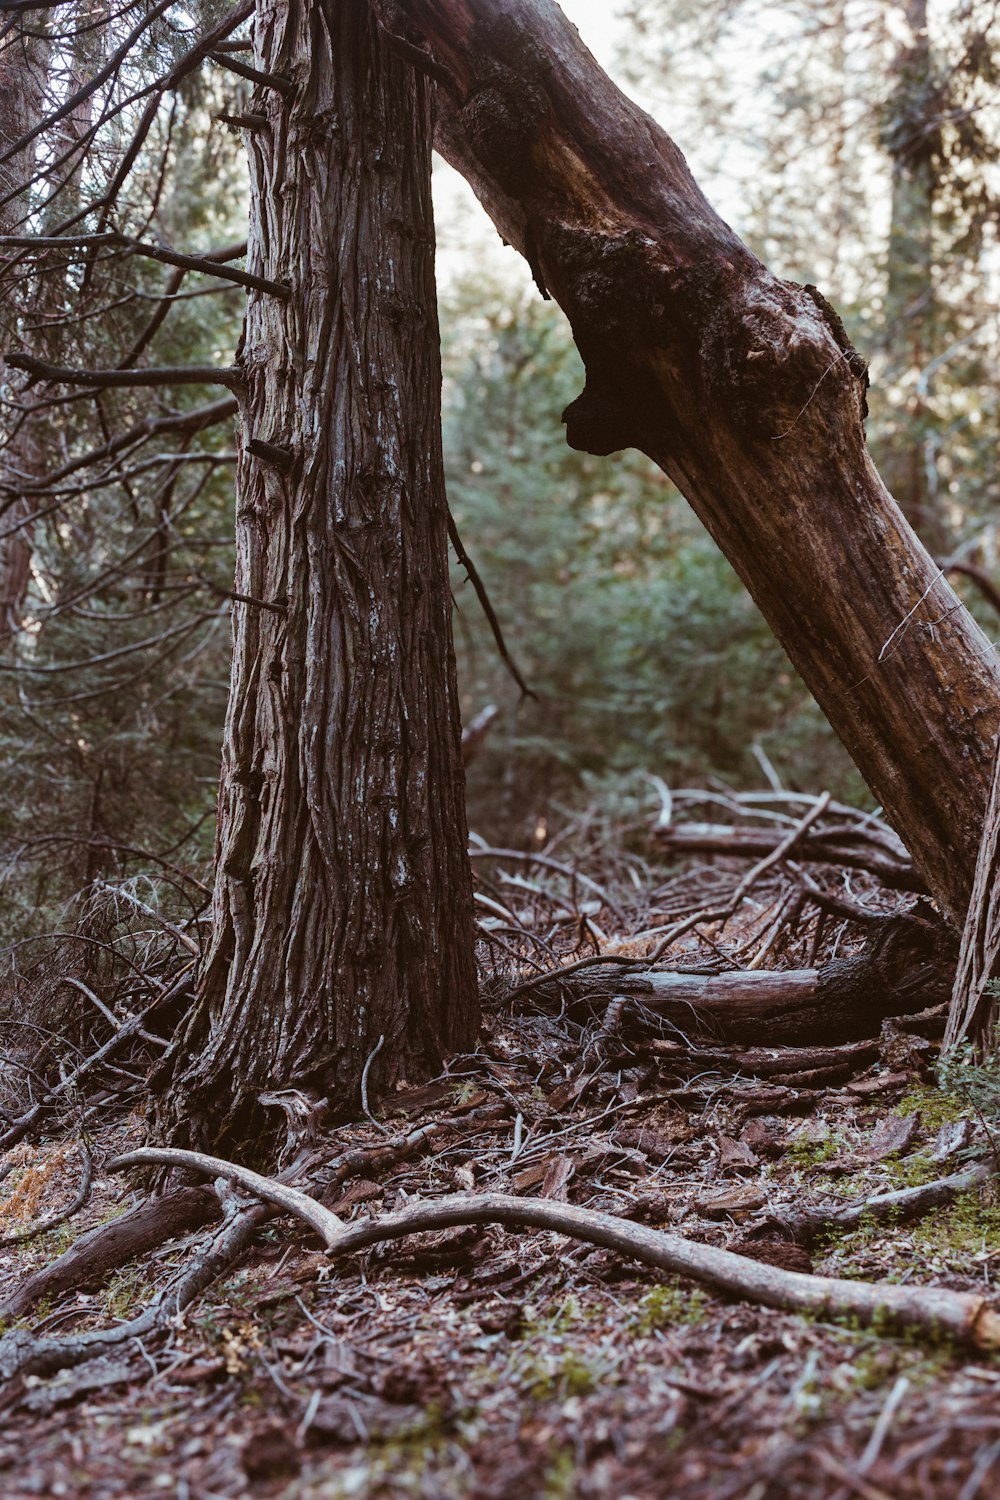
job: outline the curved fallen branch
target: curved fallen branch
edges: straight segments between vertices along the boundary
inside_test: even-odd
[[[109,1170],[156,1164],[190,1168],[232,1180],[308,1223],[324,1239],[329,1256],[339,1256],[413,1233],[462,1225],[490,1223],[550,1230],[620,1253],[661,1270],[690,1277],[731,1295],[768,1306],[835,1319],[850,1318],[868,1324],[948,1338],[982,1349],[1000,1348],[1000,1317],[983,1297],[934,1288],[839,1280],[789,1271],[592,1210],[550,1200],[520,1198],[504,1194],[450,1195],[433,1202],[413,1204],[398,1212],[348,1225],[308,1195],[225,1160],[181,1150],[145,1148],[114,1159]]]

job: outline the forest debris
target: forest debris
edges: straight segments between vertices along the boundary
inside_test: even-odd
[[[920,1132],[921,1116],[916,1113],[905,1117],[891,1115],[884,1118],[866,1143],[856,1154],[862,1161],[874,1164],[902,1154],[911,1146]]]
[[[785,1153],[787,1146],[786,1132],[781,1121],[765,1116],[758,1116],[750,1120],[743,1129],[741,1138],[756,1156],[772,1160],[776,1159]]]
[[[989,993],[990,980],[1000,978],[1000,741],[998,737],[990,794],[977,861],[972,893],[965,922],[946,1029],[945,1046],[949,1048],[965,1038],[986,1049],[994,1045],[998,1005],[996,998]]]
[[[970,1146],[975,1136],[975,1129],[971,1120],[967,1116],[959,1119],[943,1122],[937,1133],[931,1154],[933,1160],[943,1162]]]
[[[887,1017],[918,1013],[945,1000],[950,990],[952,970],[941,926],[906,913],[871,926],[865,949],[811,969],[699,971],[665,970],[650,967],[626,972],[569,966],[538,975],[531,985],[538,994],[550,994],[563,1005],[568,992],[580,1009],[605,1009],[611,994],[633,996],[642,1012],[664,1018],[686,1038],[696,1033],[712,1041],[755,1042],[755,1050],[799,1043],[820,1049],[870,1039]]]
[[[322,1235],[331,1256],[341,1256],[385,1240],[454,1226],[493,1223],[550,1230],[630,1256],[656,1268],[702,1281],[720,1290],[770,1306],[904,1329],[936,1338],[946,1337],[984,1349],[1000,1349],[1000,1317],[983,1297],[939,1288],[840,1280],[784,1271],[723,1250],[573,1204],[499,1194],[456,1194],[426,1203],[418,1202],[380,1218],[346,1225],[321,1204],[299,1190],[269,1180],[235,1163],[193,1152],[145,1147],[117,1158],[109,1164],[111,1171],[155,1164],[189,1167],[229,1179],[259,1195],[274,1206],[305,1220]]]
[[[205,1224],[221,1213],[219,1200],[211,1188],[198,1186],[181,1188],[165,1196],[147,1201],[111,1222],[98,1225],[84,1234],[58,1258],[23,1280],[0,1306],[0,1319],[11,1321],[22,1316],[41,1298],[52,1299],[100,1277],[169,1240]]]
[[[738,1140],[719,1132],[716,1137],[716,1143],[718,1147],[720,1166],[724,1169],[737,1169],[757,1166],[757,1158],[745,1137]]]
[[[704,1192],[696,1197],[694,1205],[699,1216],[710,1219],[717,1219],[744,1214],[764,1207],[767,1201],[765,1193],[757,1186],[736,1183]]]
[[[567,1187],[575,1172],[574,1162],[567,1155],[557,1155],[549,1158],[541,1188],[541,1195],[546,1198],[563,1201],[567,1198]]]
[[[845,1204],[841,1203],[818,1209],[805,1209],[798,1212],[776,1216],[776,1221],[798,1241],[809,1243],[821,1232],[850,1232],[865,1223],[880,1222],[899,1223],[920,1217],[934,1209],[948,1205],[961,1195],[972,1191],[995,1175],[994,1169],[982,1162],[964,1170],[922,1185],[895,1190]]]
[[[257,1428],[244,1443],[241,1456],[242,1467],[248,1478],[255,1481],[268,1481],[297,1475],[301,1469],[301,1458],[297,1447],[285,1427],[280,1422],[270,1421]]]
[[[850,869],[866,870],[891,889],[919,893],[926,892],[926,885],[908,857],[888,851],[879,842],[853,830],[840,829],[836,832],[802,833],[796,842],[796,860],[828,864]],[[656,829],[657,841],[661,848],[676,854],[714,854],[732,857],[760,859],[774,854],[788,834],[782,829],[735,827],[726,824],[674,823],[669,829]]]
[[[883,1074],[849,1083],[845,1086],[850,1094],[861,1097],[886,1094],[906,1088],[912,1081],[911,1074],[896,1072]]]
[[[92,1361],[83,1368],[61,1372],[48,1381],[35,1385],[29,1385],[17,1402],[20,1407],[35,1414],[47,1415],[57,1408],[77,1399],[80,1395],[118,1385],[127,1385],[134,1381],[141,1372],[135,1359],[106,1357]]]

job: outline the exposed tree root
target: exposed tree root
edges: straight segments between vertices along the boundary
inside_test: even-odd
[[[109,1164],[112,1171],[155,1164],[190,1168],[229,1179],[265,1197],[269,1203],[304,1220],[323,1238],[329,1255],[338,1256],[413,1233],[469,1224],[491,1223],[547,1229],[624,1254],[663,1271],[684,1275],[740,1298],[773,1307],[835,1319],[853,1319],[865,1324],[949,1339],[984,1350],[1000,1348],[1000,1318],[984,1298],[943,1289],[841,1280],[789,1271],[576,1205],[500,1194],[452,1195],[431,1203],[419,1203],[380,1218],[349,1225],[308,1195],[222,1159],[186,1151],[147,1148],[123,1155]]]

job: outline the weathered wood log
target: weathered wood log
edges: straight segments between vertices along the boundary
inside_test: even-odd
[[[0,1320],[9,1321],[22,1316],[42,1298],[53,1299],[74,1288],[104,1277],[111,1271],[179,1235],[198,1228],[221,1215],[219,1198],[210,1187],[183,1187],[168,1195],[144,1202],[118,1219],[99,1225],[82,1235],[64,1254],[21,1281],[0,1307]]]
[[[895,857],[872,843],[862,840],[850,841],[819,832],[803,834],[796,844],[793,857],[800,862],[829,864],[873,873],[887,888],[912,892],[927,892],[926,883],[910,860]],[[687,823],[656,830],[656,845],[667,852],[679,854],[714,854],[732,857],[758,859],[777,849],[786,831],[784,828],[751,828],[709,823]]]
[[[459,0],[392,0],[389,28],[426,53],[425,67],[439,82],[438,145],[476,191],[504,238],[526,256],[538,283],[566,310],[587,369],[585,391],[564,413],[570,445],[597,454],[634,446],[651,456],[677,484],[736,569],[906,844],[929,887],[956,925],[968,906],[989,786],[992,742],[1000,719],[1000,663],[992,647],[914,535],[871,464],[864,437],[866,370],[834,309],[816,289],[781,280],[768,272],[706,202],[675,143],[609,81],[552,0]]]
[[[543,995],[548,988],[585,1011],[604,1005],[615,995],[634,998],[644,1010],[671,1021],[682,1034],[760,1046],[802,1044],[812,1047],[853,1042],[877,1035],[885,1018],[912,1014],[948,1001],[954,967],[951,946],[941,941],[942,930],[905,918],[889,918],[877,928],[862,953],[835,959],[817,969],[774,971],[732,971],[719,974],[685,973],[654,969],[624,972],[593,967],[570,974],[555,973],[539,977],[533,989]]]

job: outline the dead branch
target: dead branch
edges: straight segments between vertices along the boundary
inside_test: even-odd
[[[462,752],[463,764],[467,766],[479,753],[485,744],[488,735],[500,712],[497,706],[491,704],[484,708],[462,729]]]
[[[8,367],[25,371],[33,381],[42,380],[50,382],[98,388],[139,387],[196,384],[218,384],[232,389],[238,381],[238,371],[231,367],[201,366],[187,366],[158,368],[89,370],[51,365],[25,353],[12,353],[5,356]]]
[[[613,962],[615,955],[601,955],[582,972],[575,965],[537,975],[517,988],[570,996],[582,1009],[604,1008],[614,995],[632,995],[647,1009],[688,1032],[694,1028],[716,1041],[750,1042],[766,1046],[801,1043],[810,1047],[841,1044],[871,1037],[887,1017],[913,1014],[947,999],[953,974],[939,932],[918,920],[906,916],[882,920],[862,953],[832,960],[818,969],[729,971],[720,974],[631,968],[629,972],[600,968]]]
[[[996,1175],[996,1168],[979,1162],[971,1167],[925,1184],[880,1194],[848,1204],[837,1204],[821,1209],[807,1209],[795,1214],[776,1216],[776,1221],[800,1243],[811,1244],[819,1234],[851,1232],[870,1222],[895,1224],[917,1219],[938,1208],[947,1206],[963,1194],[971,1191]]]
[[[0,1151],[5,1151],[23,1139],[43,1117],[47,1109],[74,1090],[82,1078],[92,1071],[132,1038],[141,1034],[152,1014],[167,1002],[178,997],[190,980],[190,966],[175,981],[169,989],[164,988],[151,1004],[128,1020],[99,1048],[56,1085],[51,1088],[0,1135]]]
[[[273,1208],[264,1204],[256,1204],[235,1214],[223,1224],[205,1248],[176,1282],[161,1293],[151,1307],[137,1317],[108,1330],[99,1329],[62,1340],[38,1338],[25,1329],[15,1328],[0,1337],[0,1380],[9,1380],[18,1375],[46,1376],[116,1351],[129,1344],[168,1327],[201,1292],[234,1264],[248,1247],[259,1227],[275,1215]]]
[[[731,1295],[765,1305],[835,1319],[849,1318],[938,1338],[945,1336],[984,1350],[1000,1348],[1000,1318],[982,1297],[935,1288],[841,1280],[789,1271],[592,1210],[547,1199],[524,1199],[503,1194],[451,1195],[431,1203],[417,1203],[395,1213],[349,1225],[306,1194],[227,1161],[185,1151],[145,1148],[114,1159],[109,1165],[111,1170],[155,1164],[187,1167],[229,1179],[265,1197],[265,1201],[306,1221],[323,1239],[329,1255],[339,1256],[413,1233],[464,1225],[491,1223],[548,1230],[623,1254],[668,1273],[685,1275]]]
[[[1000,975],[1000,743],[998,739],[993,779],[968,912],[964,926],[960,952],[945,1037],[946,1048],[968,1037],[978,1046],[988,1048],[995,1039],[997,1003],[988,988],[990,980]]]
[[[203,1225],[220,1214],[219,1199],[210,1187],[182,1187],[160,1198],[148,1200],[121,1217],[95,1227],[82,1235],[60,1256],[20,1282],[10,1296],[0,1306],[0,1318],[8,1321],[21,1317],[41,1299],[53,1299],[75,1288],[101,1278],[110,1271],[154,1249],[166,1241]]]

